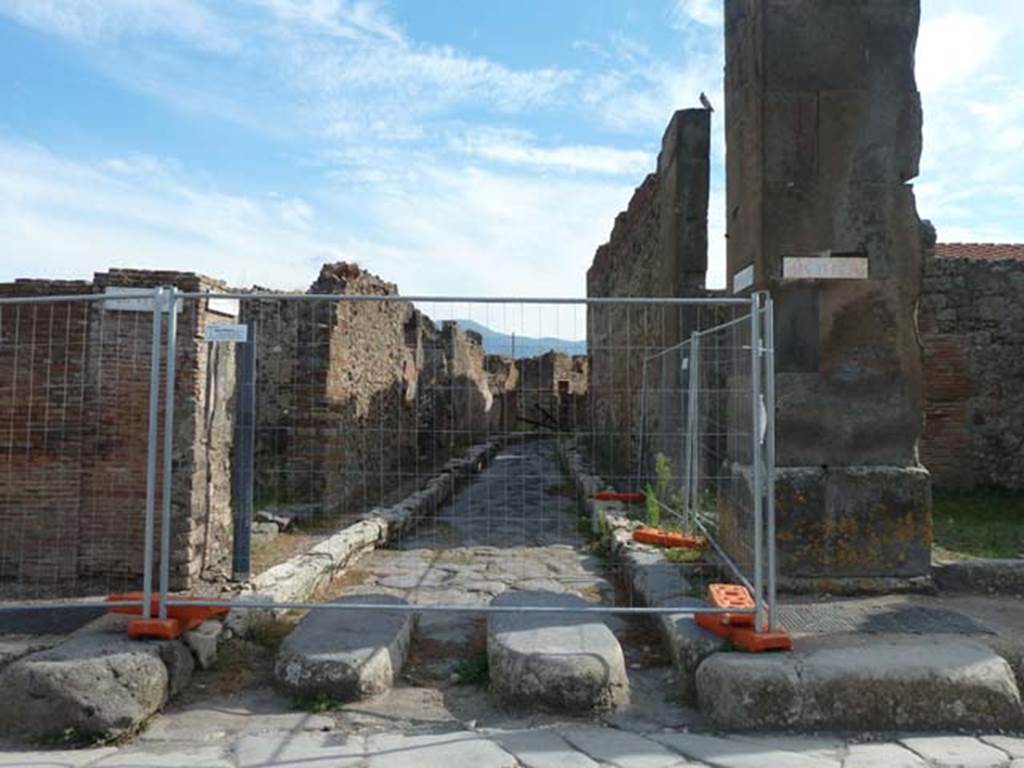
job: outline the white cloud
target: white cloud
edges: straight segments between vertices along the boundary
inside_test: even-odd
[[[371,0],[257,0],[282,20],[307,26],[312,29],[345,39],[357,39],[364,36],[377,36],[399,42],[403,41],[403,32],[387,14],[380,4]]]
[[[927,20],[921,25],[916,54],[916,75],[919,89],[923,92],[938,91],[964,82],[979,72],[990,61],[999,41],[999,30],[991,20],[979,14],[953,11],[941,16]]]
[[[722,0],[677,0],[675,10],[676,18],[683,22],[695,22],[702,25],[717,27],[722,26],[724,13]]]
[[[640,135],[658,139],[676,109],[699,107],[699,94],[704,91],[714,104],[723,104],[722,90],[723,44],[717,35],[712,45],[693,48],[684,60],[667,60],[653,56],[647,49],[626,38],[614,38],[614,63],[583,82],[580,97],[606,127],[618,132]]]
[[[207,51],[234,52],[240,48],[240,43],[226,23],[196,0],[0,0],[0,12],[13,18],[23,24],[85,44],[102,44],[125,36],[168,35]]]
[[[305,203],[226,194],[191,183],[178,171],[176,162],[153,159],[115,158],[91,164],[66,160],[36,145],[0,139],[0,187],[10,191],[0,205],[0,231],[5,232],[5,251],[1,269],[3,279],[25,276],[84,277],[113,265],[194,270],[238,284],[252,282],[285,286],[308,284],[318,264],[336,257],[331,245],[308,234],[303,219],[313,215]]]
[[[67,160],[36,145],[0,138],[0,187],[15,192],[0,199],[0,228],[6,240],[0,279],[28,276],[81,277],[114,266],[195,270],[238,286],[252,284],[295,289],[310,284],[322,262],[351,259],[397,283],[405,294],[459,294],[584,295],[584,274],[598,244],[606,240],[615,216],[630,197],[631,184],[469,168],[451,168],[426,159],[407,170],[384,167],[389,182],[369,187],[340,182],[318,196],[318,200],[232,195],[196,182],[173,161],[115,158],[88,164]],[[407,164],[409,157],[399,154],[377,162]]]
[[[486,128],[469,130],[462,136],[452,141],[453,148],[469,156],[514,165],[564,171],[616,175],[627,175],[640,178],[653,167],[654,158],[646,152],[593,145],[571,145],[548,147],[537,146],[534,138],[529,132]]]

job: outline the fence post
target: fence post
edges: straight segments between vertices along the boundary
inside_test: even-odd
[[[162,506],[159,593],[159,619],[166,619],[169,586],[173,457],[176,362],[177,314],[177,289],[172,285],[166,292],[165,306],[168,314],[167,325],[164,432],[162,491]]]
[[[143,618],[151,619],[154,529],[158,445],[160,384],[162,325],[164,298],[162,286],[154,289],[152,301],[152,323],[150,367],[147,459],[144,546],[143,559]]]
[[[765,296],[764,322],[765,350],[764,380],[766,427],[764,443],[765,456],[766,490],[765,496],[767,527],[767,568],[768,612],[767,617],[769,630],[775,630],[777,565],[776,558],[775,517],[775,370],[774,347],[774,314],[773,301],[770,295]]]
[[[761,454],[761,342],[760,293],[754,292],[751,296],[750,322],[751,412],[751,493],[753,498],[754,552],[755,623],[756,631],[762,631],[765,611],[764,600],[763,527],[763,520]]]
[[[686,483],[684,494],[688,532],[693,530],[693,520],[698,513],[699,481],[699,463],[698,454],[700,450],[700,427],[699,412],[700,402],[699,393],[701,377],[700,372],[701,363],[700,336],[695,330],[690,336],[690,350],[687,375],[687,401],[685,458],[684,456]]]
[[[232,579],[240,581],[249,578],[251,569],[251,531],[253,511],[253,479],[254,457],[256,342],[254,322],[246,325],[246,341],[238,344],[240,379],[238,383],[238,396],[236,409],[237,435],[236,453],[234,459],[234,487],[235,509],[233,524]]]

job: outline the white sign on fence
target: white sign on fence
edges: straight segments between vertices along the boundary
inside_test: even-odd
[[[248,337],[247,330],[247,325],[241,324],[235,324],[220,323],[207,325],[204,332],[204,337],[207,342],[246,342]]]
[[[735,273],[733,277],[733,294],[739,293],[752,285],[754,280],[754,265],[752,264]]]
[[[144,312],[151,313],[153,309],[153,299],[148,297],[122,298],[124,299],[112,298],[119,295],[137,293],[150,290],[144,287],[133,287],[109,286],[104,288],[104,295],[112,297],[104,300],[104,310],[127,312]],[[177,313],[182,312],[182,302],[178,301],[176,309]],[[166,305],[163,309],[166,313]]]

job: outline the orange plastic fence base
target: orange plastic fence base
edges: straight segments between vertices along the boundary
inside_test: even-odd
[[[708,599],[710,604],[716,608],[723,609],[735,608],[736,609],[753,610],[755,606],[754,602],[746,588],[740,585],[715,583],[708,585]],[[753,626],[754,621],[753,613],[726,613],[718,615],[722,624]]]
[[[704,538],[696,535],[665,531],[648,527],[642,527],[633,531],[632,538],[638,542],[668,548],[702,549],[707,545]]]
[[[151,618],[147,619],[141,618],[130,621],[127,629],[128,637],[136,638],[175,639],[210,618],[227,615],[229,607],[168,604],[166,619]],[[133,592],[107,596],[107,602],[123,602],[134,601],[140,604],[144,597],[143,592]],[[141,604],[121,606],[110,606],[107,610],[112,613],[141,616],[143,612]],[[159,612],[159,597],[153,596],[150,603],[150,616],[156,616]]]
[[[749,652],[780,651],[792,651],[792,637],[783,630],[757,631],[753,625],[754,615],[747,613],[740,614],[726,613],[697,613],[695,617],[696,623],[703,628],[721,637],[727,638],[733,645]],[[725,584],[713,584],[708,586],[708,596],[710,604],[717,608],[754,608],[755,604],[747,589],[741,585]]]
[[[643,503],[646,499],[645,494],[641,493],[616,492],[612,491],[601,491],[592,494],[592,499],[603,501],[618,501],[626,503]]]

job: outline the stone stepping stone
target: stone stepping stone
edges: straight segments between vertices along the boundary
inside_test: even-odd
[[[1009,664],[985,645],[969,640],[923,640],[915,642],[886,642],[821,649],[805,653],[773,654],[716,653],[705,660],[697,671],[696,681],[699,707],[720,729],[889,730],[924,731],[963,729],[1001,730],[1018,728],[1024,719],[1020,692]]]
[[[544,709],[561,713],[589,713],[613,710],[629,702],[629,687],[621,646],[607,625],[593,614],[521,612],[489,614],[487,643],[491,688],[502,702],[513,707]],[[568,609],[589,607],[593,605],[574,595],[537,591],[510,591],[496,597],[490,603],[496,606],[558,606]]]
[[[6,735],[21,735],[33,740],[45,740],[72,732],[85,737],[108,738],[129,733],[155,714],[171,696],[183,689],[191,678],[194,666],[192,655],[181,641],[141,642],[127,638],[124,626],[128,617],[115,616],[108,628],[98,631],[85,630],[54,647],[18,659],[0,672],[0,732]]]
[[[415,616],[409,611],[384,611],[373,609],[338,609],[325,608],[311,610],[281,644],[275,664],[275,683],[285,692],[302,700],[324,696],[340,701],[358,700],[389,690],[400,672],[408,652]],[[382,594],[348,595],[333,602],[341,604],[407,604],[404,599]]]

